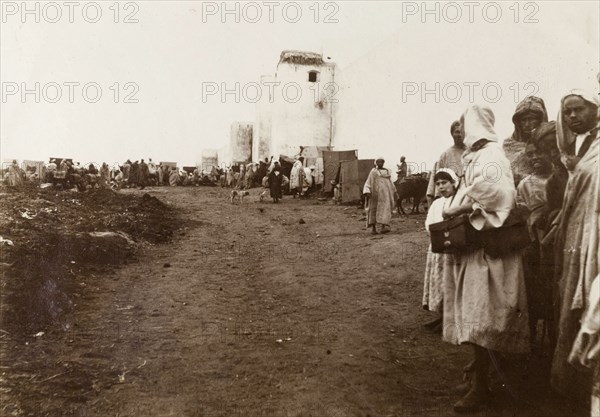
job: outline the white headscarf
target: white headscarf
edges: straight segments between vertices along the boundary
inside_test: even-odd
[[[570,96],[577,96],[588,102],[600,106],[600,101],[597,94],[595,95],[585,91],[577,89],[574,89],[565,94],[561,100],[560,107],[557,118],[557,144],[560,151],[564,154],[568,148],[576,139],[577,134],[573,132],[564,124],[562,110],[563,104],[566,98]]]
[[[486,105],[472,105],[466,109],[462,116],[461,120],[464,126],[465,136],[464,142],[467,148],[471,148],[476,142],[482,139],[486,139],[493,142],[498,142],[497,136],[494,129],[495,117],[490,107]]]
[[[455,185],[456,186],[458,186],[459,178],[455,172],[455,171],[449,168],[441,168],[435,173],[444,172],[450,175],[451,178]]]

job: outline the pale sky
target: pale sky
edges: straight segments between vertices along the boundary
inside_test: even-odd
[[[425,31],[436,22],[419,22],[420,15],[406,15],[409,8],[422,2],[389,2],[365,1],[302,3],[302,15],[296,24],[285,21],[282,10],[287,2],[277,2],[271,24],[268,6],[258,1],[263,17],[255,24],[244,20],[254,18],[256,10],[247,6],[246,15],[241,12],[245,4],[240,2],[240,23],[235,23],[235,15],[226,15],[227,21],[223,24],[220,13],[203,16],[203,9],[220,8],[223,2],[177,1],[140,1],[120,3],[119,23],[115,23],[114,2],[99,2],[103,14],[97,23],[85,22],[82,9],[87,6],[85,17],[93,20],[95,12],[88,2],[79,2],[70,24],[68,8],[58,1],[62,18],[54,24],[56,9],[44,2],[28,2],[32,9],[39,3],[40,23],[35,22],[35,15],[22,15],[21,2],[3,2],[0,47],[0,64],[3,98],[1,104],[0,149],[2,158],[45,160],[50,156],[71,157],[82,162],[121,162],[127,159],[150,158],[190,165],[198,161],[203,148],[219,148],[228,143],[230,124],[234,121],[254,121],[255,104],[235,101],[231,95],[225,104],[216,98],[202,103],[202,84],[209,82],[231,86],[259,81],[261,75],[274,74],[282,50],[294,49],[322,53],[336,62],[341,71],[382,45],[401,36],[402,42],[417,48]],[[564,75],[561,80],[543,79],[547,94],[555,101],[571,76],[574,87],[594,88],[599,59],[599,6],[597,1],[534,2],[537,8],[525,9],[525,2],[520,4],[519,21],[532,12],[539,22],[526,25],[521,22],[513,27],[524,37],[522,48],[516,48],[510,60],[498,60],[497,49],[502,46],[478,41],[478,31],[486,28],[475,24],[456,24],[435,42],[447,44],[447,55],[432,54],[419,57],[428,80],[439,71],[446,81],[460,65],[451,60],[453,48],[468,49],[478,57],[477,68],[507,66],[507,73],[514,74],[522,58],[534,54],[540,67]],[[42,96],[37,104],[34,95],[6,95],[14,86],[32,89],[38,81],[51,101],[56,95],[55,82],[61,87],[62,96],[56,104]],[[98,83],[103,94],[97,103],[87,103],[81,89],[87,83]],[[514,19],[513,2],[500,2],[504,21]],[[582,57],[572,74],[564,55]],[[138,103],[124,103],[125,96],[136,86],[140,89],[133,96]],[[75,82],[73,104],[68,98],[70,82]],[[137,23],[122,23],[126,16],[132,14]],[[115,103],[115,83],[119,83],[119,102]],[[441,111],[456,114],[455,106],[449,106]],[[326,16],[332,15],[339,22],[325,23]],[[287,19],[294,19],[294,9],[288,7]],[[557,105],[549,102],[550,114],[555,114]],[[439,133],[421,126],[431,136]],[[473,40],[473,44],[462,44],[465,37]],[[417,23],[421,26],[413,32],[409,28]],[[506,37],[511,36],[511,26],[507,25]],[[561,91],[550,91],[556,83]],[[96,94],[88,89],[88,99]],[[314,21],[317,7],[319,23]],[[480,10],[474,17],[481,20]],[[235,1],[227,4],[234,9]]]

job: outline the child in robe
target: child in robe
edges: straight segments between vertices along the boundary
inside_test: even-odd
[[[528,303],[530,332],[533,343],[535,340],[537,321],[549,319],[551,310],[551,278],[543,272],[541,254],[541,243],[546,233],[546,221],[548,213],[548,201],[546,193],[547,182],[552,174],[552,161],[536,148],[535,144],[528,144],[525,151],[525,155],[534,172],[521,180],[517,188],[517,196],[516,200],[517,206],[526,207],[529,213],[528,226],[531,243],[523,252],[523,260]]]
[[[427,254],[426,267],[424,279],[424,287],[422,304],[424,309],[430,311],[437,313],[438,317],[424,325],[428,329],[438,332],[441,331],[442,324],[444,281],[447,277],[451,277],[453,272],[454,256],[448,253],[433,253],[430,246]],[[442,168],[435,173],[434,178],[434,182],[437,190],[441,197],[433,201],[428,211],[425,224],[428,233],[431,224],[443,221],[442,212],[451,205],[459,181],[456,174],[452,169],[446,168]]]

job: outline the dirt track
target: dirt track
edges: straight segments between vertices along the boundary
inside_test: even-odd
[[[189,226],[181,229],[172,243],[147,247],[137,260],[113,272],[85,278],[86,295],[69,317],[69,330],[49,329],[43,337],[30,338],[27,345],[6,342],[3,348],[20,358],[19,373],[3,362],[5,415],[62,416],[228,416],[271,417],[329,416],[453,416],[452,405],[458,396],[451,389],[460,381],[462,368],[469,360],[469,350],[441,343],[440,336],[425,332],[420,324],[432,317],[420,309],[423,273],[428,240],[423,228],[424,215],[394,220],[392,234],[373,236],[365,233],[361,210],[312,200],[294,200],[287,196],[280,205],[257,202],[258,189],[241,206],[229,204],[227,190],[212,188],[162,188],[145,191],[174,205]],[[491,415],[544,416],[574,415],[573,409],[549,394],[541,368],[527,380],[513,375],[507,391],[497,394]],[[511,399],[510,393],[519,393],[519,399]]]

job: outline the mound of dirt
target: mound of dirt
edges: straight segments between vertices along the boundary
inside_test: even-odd
[[[110,190],[97,190],[84,193],[26,187],[18,189],[0,189],[0,236],[13,242],[13,246],[3,245],[0,249],[0,266],[2,270],[2,316],[0,326],[13,334],[30,335],[52,324],[59,324],[63,316],[74,308],[74,294],[78,297],[87,275],[92,271],[103,272],[135,258],[136,250],[143,245],[167,242],[182,223],[176,211],[155,197],[145,194],[141,197],[129,194],[123,194]]]

